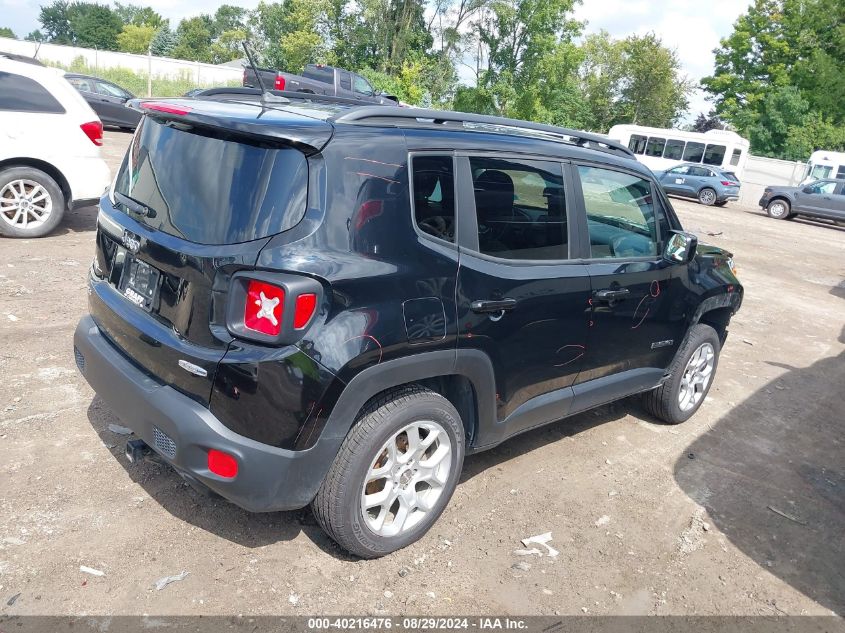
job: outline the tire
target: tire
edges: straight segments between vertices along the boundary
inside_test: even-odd
[[[709,187],[705,187],[699,191],[698,196],[698,201],[702,204],[706,206],[711,206],[715,204],[717,200],[717,195],[715,190]]]
[[[714,206],[721,207],[722,207],[726,206],[728,202],[726,201],[721,201],[723,202],[718,202],[714,203]]]
[[[63,216],[66,204],[65,197],[56,181],[43,171],[29,167],[11,167],[0,171],[0,235],[17,238],[34,238],[46,236],[57,227]],[[23,209],[21,203],[26,205]]]
[[[699,323],[692,328],[669,368],[670,377],[659,387],[644,394],[643,399],[644,405],[648,412],[659,419],[670,424],[679,424],[689,419],[698,409],[704,401],[711,386],[717,369],[720,349],[720,341],[716,332],[712,327]],[[709,370],[700,389],[694,386],[690,401],[686,401],[682,404],[681,396],[691,392],[686,389],[682,395],[682,385],[686,384],[691,361],[700,351],[703,355],[698,357],[698,364],[707,361]],[[711,356],[707,356],[708,346]]]
[[[789,219],[795,216],[790,213],[791,206],[789,202],[781,198],[777,198],[768,203],[766,211],[769,216],[774,219]]]
[[[312,504],[312,509],[318,522],[330,537],[352,554],[362,558],[380,557],[407,546],[421,538],[437,520],[451,498],[460,476],[465,450],[463,425],[459,414],[446,398],[418,384],[393,390],[373,401],[361,412],[342,445]],[[401,461],[411,450],[401,451],[410,442],[404,428],[427,424],[438,431],[438,437],[427,450],[423,448],[427,436],[418,429],[417,435],[421,442],[422,458],[406,462]],[[439,488],[421,481],[419,471],[439,453],[441,458],[431,467],[432,479]],[[370,508],[365,517],[364,494],[376,502],[383,492],[385,501]],[[397,465],[381,477],[371,477],[372,469],[388,467],[391,460]],[[411,512],[403,512],[403,502],[410,497]],[[427,509],[412,504],[426,501]],[[388,454],[392,444],[394,455]],[[401,515],[403,525],[397,527]]]

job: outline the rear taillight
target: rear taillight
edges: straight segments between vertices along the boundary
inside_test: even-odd
[[[293,326],[295,330],[301,330],[307,325],[316,311],[317,299],[316,294],[310,293],[300,295],[296,298],[294,312]]]
[[[721,184],[724,186],[736,186],[739,184],[738,183],[730,181],[721,181]]]
[[[274,83],[274,88],[281,91],[285,89],[285,80],[284,76],[277,74]]]
[[[265,282],[250,280],[248,284],[246,302],[244,310],[244,326],[248,329],[271,336],[278,336],[281,331],[282,325],[281,319],[283,314],[285,293],[282,288]]]
[[[91,141],[97,146],[102,146],[103,142],[103,124],[98,120],[86,123],[85,123],[80,126],[82,130]]]
[[[292,344],[301,339],[315,318],[323,291],[322,284],[316,280],[302,275],[256,271],[248,272],[237,272],[232,278],[226,315],[226,326],[230,334],[239,338],[274,345]]]

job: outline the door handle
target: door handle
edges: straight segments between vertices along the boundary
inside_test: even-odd
[[[505,298],[500,300],[475,300],[471,302],[470,307],[473,312],[480,313],[498,313],[511,310],[516,307],[517,301],[512,298]]]
[[[612,301],[625,299],[631,292],[626,288],[620,288],[618,289],[604,289],[595,292],[594,297],[599,300],[608,301]]]

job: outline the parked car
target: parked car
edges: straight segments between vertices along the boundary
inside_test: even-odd
[[[834,220],[841,224],[845,223],[845,180],[823,179],[801,187],[778,186],[766,187],[759,203],[769,216],[776,219],[791,219],[798,215]]]
[[[319,64],[308,64],[301,76],[271,69],[257,68],[266,89],[351,98],[383,105],[398,105],[398,98],[384,93],[377,93],[367,79],[351,71]],[[261,88],[256,76],[256,71],[248,67],[244,69],[243,80],[243,87]]]
[[[100,197],[110,181],[109,170],[100,155],[103,128],[99,119],[75,89],[54,69],[35,64],[16,61],[0,56],[0,235],[11,237],[40,237],[48,234],[58,225],[67,209],[93,203]]]
[[[495,117],[421,109],[323,104],[309,98],[276,105],[240,87],[236,93],[137,104],[146,111],[110,192],[103,199],[89,286],[89,311],[75,331],[74,352],[81,374],[139,439],[126,445],[132,460],[151,448],[196,487],[210,489],[252,512],[312,507],[317,520],[340,545],[360,557],[377,557],[415,542],[433,525],[456,489],[465,455],[493,447],[516,434],[632,394],[642,394],[649,412],[670,424],[686,421],[703,403],[713,380],[731,317],[740,307],[744,290],[734,273],[731,254],[686,234],[654,176],[625,147],[592,134]]]
[[[701,204],[707,205],[724,206],[730,200],[739,200],[740,182],[733,172],[723,170],[717,167],[711,167],[688,163],[684,163],[668,170],[654,172],[664,190],[669,194],[697,199]]]
[[[142,116],[137,110],[126,107],[127,102],[135,97],[131,92],[109,81],[95,77],[73,73],[66,73],[65,77],[82,95],[99,117],[104,125],[117,127],[126,130],[134,130]]]

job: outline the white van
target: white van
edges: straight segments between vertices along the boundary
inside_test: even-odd
[[[807,184],[814,181],[824,179],[836,179],[845,180],[845,153],[821,150],[813,152],[808,163],[801,185]]]
[[[10,237],[40,237],[48,234],[58,225],[66,209],[95,202],[104,192],[110,181],[109,168],[99,154],[103,139],[103,129],[100,120],[84,99],[56,69],[44,67],[37,63],[12,60],[0,54],[0,235]]]

